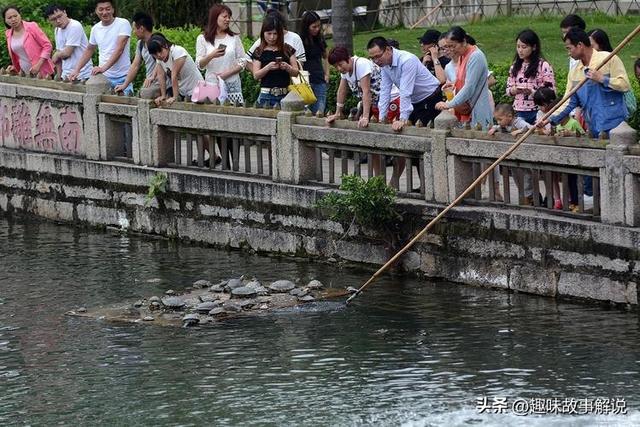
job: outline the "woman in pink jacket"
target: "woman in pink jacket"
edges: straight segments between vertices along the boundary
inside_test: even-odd
[[[37,23],[33,22],[23,21],[19,11],[15,6],[8,6],[3,11],[3,16],[7,29],[5,33],[9,53],[12,63],[7,70],[19,73],[22,71],[27,74],[38,75],[43,78],[54,74],[54,68],[50,58],[52,50],[52,45],[45,33],[41,30]]]

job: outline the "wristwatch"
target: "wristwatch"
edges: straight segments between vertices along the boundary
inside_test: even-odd
[[[438,60],[434,60],[433,63],[435,65],[440,65],[440,62]]]

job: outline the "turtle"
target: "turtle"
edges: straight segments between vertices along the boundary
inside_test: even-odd
[[[200,323],[200,319],[198,315],[194,313],[189,313],[182,317],[183,327],[190,327],[198,325]]]
[[[252,298],[256,296],[257,295],[257,291],[253,288],[251,288],[247,286],[242,286],[244,287],[239,287],[231,290],[232,297],[241,298]]]
[[[185,301],[178,297],[167,297],[162,299],[162,304],[168,309],[174,310],[178,310],[182,309],[185,305]]]
[[[196,311],[200,313],[204,313],[204,314],[208,313],[213,309],[219,307],[221,304],[218,302],[210,301],[212,302],[205,302],[198,304],[195,308]]]
[[[296,285],[292,282],[287,280],[278,280],[269,285],[269,290],[270,290],[274,292],[283,293],[288,292],[294,289]]]

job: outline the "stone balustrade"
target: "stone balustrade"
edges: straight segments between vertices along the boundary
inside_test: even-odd
[[[83,85],[0,75],[0,144],[5,148],[72,156],[100,161],[123,161],[145,166],[189,168],[256,177],[295,185],[338,186],[343,174],[370,176],[381,173],[397,188],[401,197],[419,199],[432,203],[447,204],[459,194],[492,162],[508,149],[515,139],[509,135],[488,136],[479,131],[454,129],[455,118],[445,112],[436,119],[433,127],[409,127],[401,133],[394,133],[388,125],[373,123],[366,129],[359,129],[356,122],[342,119],[328,128],[323,119],[305,116],[301,100],[291,93],[282,101],[282,110],[238,107],[227,105],[204,105],[179,102],[170,107],[156,107],[152,99],[112,96],[104,76],[94,76]],[[534,135],[518,148],[491,179],[469,197],[469,203],[479,203],[501,208],[516,206],[634,227],[640,224],[640,159],[636,131],[625,123],[611,132],[610,142],[584,138]],[[580,199],[575,213],[568,210],[569,181],[576,176]],[[563,190],[563,210],[555,212],[549,190],[555,181]],[[582,197],[585,182],[583,176],[593,181],[593,201]],[[394,167],[402,171],[393,183]]]

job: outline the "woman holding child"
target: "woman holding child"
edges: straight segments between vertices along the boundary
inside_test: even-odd
[[[517,116],[522,118],[528,123],[532,125],[536,122],[537,108],[533,99],[534,92],[542,87],[549,87],[555,91],[555,79],[552,67],[542,56],[539,37],[534,31],[527,29],[520,32],[516,39],[516,53],[509,72],[506,89],[507,96],[514,96],[513,107]]]

